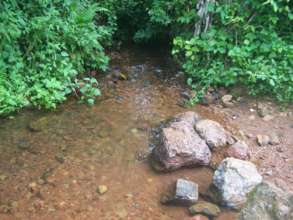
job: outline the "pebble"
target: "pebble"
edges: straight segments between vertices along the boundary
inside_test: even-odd
[[[270,115],[266,115],[263,117],[263,121],[270,121],[274,119],[274,116]]]
[[[269,136],[265,135],[257,135],[256,139],[257,137],[257,142],[259,146],[264,146],[269,144],[270,143],[270,139]]]
[[[5,181],[8,177],[5,175],[0,175],[0,181]]]
[[[101,195],[105,194],[108,190],[108,187],[105,185],[99,185],[97,189],[97,192]]]
[[[279,136],[276,134],[272,134],[270,137],[269,144],[272,145],[279,145],[281,142]]]
[[[234,106],[234,103],[232,102],[233,96],[228,94],[229,95],[225,95],[221,98],[222,104],[224,107],[229,108]]]

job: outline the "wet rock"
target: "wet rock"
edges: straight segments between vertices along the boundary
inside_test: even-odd
[[[108,190],[108,187],[105,185],[99,185],[97,189],[97,192],[101,195],[105,194]]]
[[[196,133],[194,129],[194,125],[197,119],[196,114],[188,113],[176,116],[167,128],[163,128],[160,137],[160,143],[153,149],[152,154],[152,158],[157,161],[161,164],[164,170],[174,170],[184,166],[199,165],[205,165],[209,164],[211,157],[211,153],[208,146],[202,138]]]
[[[39,132],[46,129],[47,128],[50,121],[51,120],[47,117],[43,117],[39,119],[34,121],[30,122],[28,126],[30,130],[35,132]]]
[[[267,182],[264,182],[258,186],[249,194],[247,202],[244,207],[241,211],[239,215],[238,220],[286,220],[293,219],[293,194],[289,192],[284,191],[272,184]]]
[[[248,145],[243,141],[237,141],[237,142],[233,144],[233,145],[229,147],[227,151],[227,155],[228,157],[232,157],[243,160],[248,160],[250,157],[250,153]]]
[[[271,136],[270,134],[269,143],[271,145],[279,145],[281,142],[279,136],[276,134],[272,134]]]
[[[206,142],[210,148],[210,149],[223,147],[227,145],[228,144],[232,144],[234,141],[231,135],[218,123],[214,121],[210,120],[201,120],[197,122],[195,126],[196,130],[199,134]]]
[[[253,163],[233,158],[227,158],[223,160],[215,172],[213,178],[213,184],[218,190],[221,196],[222,204],[228,207],[236,209],[240,208],[246,201],[246,195],[252,191],[256,186],[262,182],[262,177],[258,172],[255,165]]]
[[[221,101],[223,106],[227,108],[233,107],[234,105],[233,101],[232,103],[233,96],[228,94],[229,95],[226,95],[222,96]]]
[[[256,137],[258,145],[261,146],[265,146],[269,144],[270,142],[270,140],[269,136],[265,135],[257,135]]]
[[[198,199],[198,185],[194,182],[182,179],[178,179],[176,182],[174,192],[169,192],[163,195],[161,199],[161,203],[164,204],[170,204],[175,205],[188,206],[195,203]]]
[[[216,205],[208,202],[202,201],[199,202],[189,208],[189,212],[191,215],[202,214],[206,215],[210,217],[217,217],[221,212],[220,208]]]

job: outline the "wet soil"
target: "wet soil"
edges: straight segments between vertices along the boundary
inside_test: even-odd
[[[186,178],[198,183],[200,192],[204,192],[211,182],[213,173],[211,169],[202,167],[189,169],[183,169],[175,172],[160,174],[152,170],[147,159],[149,151],[149,135],[152,127],[175,114],[186,111],[180,104],[182,100],[181,94],[185,89],[183,77],[165,55],[158,50],[152,51],[137,49],[131,49],[116,53],[112,53],[111,74],[103,76],[99,80],[104,94],[93,107],[78,104],[75,100],[70,100],[53,112],[24,111],[9,119],[1,119],[0,134],[0,219],[7,220],[21,219],[45,220],[88,219],[111,220],[117,219],[148,220],[190,219],[186,208],[162,206],[159,201],[161,194],[178,178]],[[228,110],[223,109],[216,105],[207,107],[199,105],[188,109],[196,111],[202,116],[219,122],[232,132],[236,130],[237,126],[248,132],[258,133],[260,127],[265,130],[271,126],[259,126],[259,122],[250,128],[244,112],[249,104]],[[292,163],[290,155],[292,148],[292,127],[286,127],[292,118],[279,122],[270,122],[284,127],[286,139],[283,155],[290,158],[281,169]],[[223,209],[221,215],[216,220],[229,220],[236,219],[237,213]],[[101,196],[97,191],[98,185],[106,185],[109,190]],[[260,160],[256,152],[255,160],[262,169],[266,167],[266,159]],[[123,74],[127,80],[118,80],[117,72]],[[231,120],[230,116],[237,113],[241,116],[235,120]],[[292,173],[286,171],[287,181],[292,180]],[[277,164],[275,169],[280,168]]]

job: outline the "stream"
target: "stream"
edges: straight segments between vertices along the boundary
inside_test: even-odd
[[[183,169],[168,173],[156,173],[152,169],[147,158],[149,151],[149,137],[152,128],[162,121],[178,113],[186,111],[180,104],[182,98],[180,94],[185,90],[184,79],[164,50],[132,48],[124,49],[120,52],[111,53],[112,61],[110,67],[110,74],[98,77],[103,94],[92,107],[77,103],[74,97],[60,106],[54,111],[47,112],[43,111],[26,110],[8,119],[1,119],[0,130],[0,220],[29,219],[44,220],[85,219],[112,220],[117,219],[144,220],[158,220],[191,219],[185,207],[164,206],[160,204],[160,197],[176,179],[183,178],[191,180],[199,184],[199,192],[205,191],[211,182],[213,171],[208,168],[201,168]],[[204,117],[217,120],[225,123],[225,119],[203,106],[188,108],[197,112]],[[216,220],[231,220],[236,218],[236,213],[222,208],[222,213]],[[98,185],[107,185],[108,191],[102,195],[96,192]],[[127,80],[118,79],[121,72]]]

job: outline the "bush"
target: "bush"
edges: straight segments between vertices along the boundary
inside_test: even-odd
[[[174,46],[173,53],[180,61],[188,77],[188,84],[194,89],[198,91],[198,95],[192,102],[197,102],[210,86],[223,86],[227,87],[240,83],[246,85],[252,95],[270,95],[283,102],[293,102],[293,29],[292,22],[293,16],[289,6],[289,1],[283,1],[279,0],[262,3],[258,1],[234,1],[232,4],[227,1],[220,1],[218,5],[214,5],[210,7],[214,21],[211,28],[207,32],[200,35],[189,38],[183,37],[178,37],[174,39]]]
[[[67,95],[78,88],[80,84],[75,82],[78,75],[94,69],[106,70],[109,58],[105,55],[103,45],[110,39],[115,29],[115,24],[110,12],[105,8],[86,0],[80,1],[47,0],[45,1],[37,0],[29,1],[5,0],[0,2],[0,48],[1,52],[0,57],[0,114],[6,114],[14,111],[26,106],[31,105],[41,108],[55,108],[57,104],[65,100]],[[85,95],[91,104],[93,96],[100,94],[98,88],[95,87],[90,90],[92,96]],[[89,85],[96,85],[96,83],[92,83]],[[88,82],[87,78],[84,82]]]

